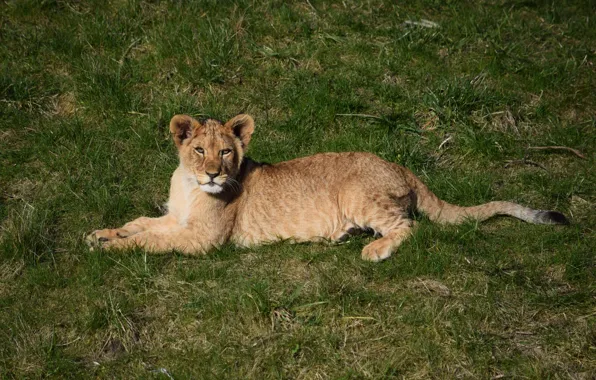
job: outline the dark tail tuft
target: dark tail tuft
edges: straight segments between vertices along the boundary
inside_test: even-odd
[[[568,219],[561,213],[554,211],[538,211],[535,219],[536,223],[543,224],[550,224],[569,225],[570,223]]]

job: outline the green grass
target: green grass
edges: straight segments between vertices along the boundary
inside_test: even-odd
[[[0,377],[217,378],[592,378],[596,376],[596,215],[596,21],[593,1],[443,1],[240,2],[7,0],[0,4]],[[368,151],[411,168],[443,199],[466,206],[497,199],[515,201],[537,208],[559,210],[572,218],[570,227],[536,226],[505,218],[442,228],[421,217],[416,233],[389,260],[376,264],[361,261],[360,250],[371,238],[357,237],[342,245],[281,243],[250,250],[228,246],[198,259],[178,255],[148,256],[141,252],[89,252],[82,237],[93,229],[119,225],[141,215],[159,215],[177,159],[168,131],[168,120],[177,112],[228,119],[241,111],[253,115],[258,125],[249,152],[255,160],[277,162],[322,151]],[[528,146],[562,145],[580,150],[586,160],[564,151],[533,151]],[[404,21],[433,20],[440,28],[409,27]]]

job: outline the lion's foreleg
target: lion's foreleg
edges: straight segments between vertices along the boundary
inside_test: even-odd
[[[212,245],[201,241],[191,230],[181,228],[172,231],[162,232],[152,230],[140,232],[131,236],[126,238],[104,241],[100,243],[101,248],[114,249],[125,249],[139,247],[150,253],[163,253],[175,250],[189,255],[205,253]]]
[[[158,229],[168,229],[177,226],[177,220],[171,215],[166,215],[164,216],[155,218],[145,217],[141,217],[127,223],[120,228],[96,230],[87,236],[87,241],[92,242],[97,241],[104,242],[108,240],[112,240],[126,238],[144,231]]]
[[[177,222],[174,216],[170,215],[166,215],[158,218],[142,217],[138,218],[132,221],[127,223],[118,230],[122,231],[120,238],[121,237],[126,237],[148,230],[160,229],[164,228],[171,228],[177,225]]]

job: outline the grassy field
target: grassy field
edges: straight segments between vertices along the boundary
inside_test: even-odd
[[[596,4],[592,1],[327,1],[148,1],[2,0],[0,12],[0,378],[44,377],[179,378],[343,378],[471,378],[590,379],[596,377]],[[227,246],[204,257],[150,256],[139,250],[124,253],[88,250],[83,235],[97,228],[114,227],[141,215],[159,216],[178,157],[167,128],[173,114],[207,115],[225,120],[241,112],[252,114],[257,126],[248,155],[259,161],[275,162],[323,151],[368,151],[414,170],[440,198],[463,206],[501,199],[565,213],[572,222],[569,227],[531,225],[506,217],[454,227],[438,227],[421,216],[416,233],[387,261],[375,264],[360,260],[360,250],[372,237],[356,237],[342,245],[280,243],[251,250]],[[579,150],[584,159],[567,150],[533,150],[537,146],[563,146]]]

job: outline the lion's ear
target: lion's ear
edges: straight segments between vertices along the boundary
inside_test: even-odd
[[[254,121],[252,117],[246,114],[240,114],[226,122],[225,127],[231,128],[233,132],[240,140],[244,149],[247,147],[251,139],[251,137],[254,131]]]
[[[170,122],[170,131],[173,135],[173,138],[177,148],[180,148],[184,140],[191,137],[192,133],[195,128],[200,126],[200,123],[195,119],[189,116],[185,115],[175,115]]]

